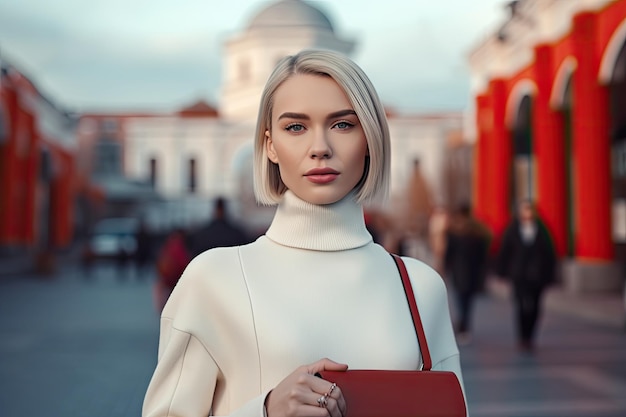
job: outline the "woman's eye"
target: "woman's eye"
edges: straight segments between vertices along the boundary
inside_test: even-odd
[[[304,130],[304,126],[300,124],[293,124],[286,126],[285,130],[293,132],[300,132]]]
[[[347,129],[354,126],[353,124],[345,121],[342,121],[335,124],[335,127],[341,130]]]

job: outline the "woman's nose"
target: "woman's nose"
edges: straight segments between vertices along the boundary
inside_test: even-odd
[[[318,158],[327,159],[332,157],[332,149],[325,131],[324,130],[313,133],[313,141],[311,145],[310,152],[311,158]]]

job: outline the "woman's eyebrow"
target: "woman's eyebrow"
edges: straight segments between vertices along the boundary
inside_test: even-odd
[[[310,118],[307,114],[291,112],[285,112],[278,117],[278,120],[285,118],[304,120],[310,120]],[[330,113],[327,117],[327,119],[332,119],[345,116],[352,115],[356,115],[356,112],[352,109],[345,109]]]
[[[356,112],[352,109],[344,109],[346,110],[342,110],[334,112],[328,115],[327,119],[334,119],[332,118],[342,117],[350,115],[356,115]]]
[[[278,117],[278,121],[284,118],[299,119],[304,120],[308,120],[310,119],[308,115],[300,113],[286,112],[285,112]]]

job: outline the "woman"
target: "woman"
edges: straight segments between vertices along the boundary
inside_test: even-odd
[[[274,220],[264,236],[249,245],[208,250],[191,261],[163,311],[158,364],[146,395],[143,416],[198,416],[213,415],[282,417],[287,416],[344,416],[348,407],[339,388],[313,374],[322,370],[371,369],[419,369],[421,357],[400,276],[392,258],[382,247],[374,243],[364,224],[362,204],[387,196],[389,171],[389,134],[384,110],[371,83],[361,69],[344,56],[328,51],[307,51],[282,59],[268,80],[261,101],[255,139],[254,186],[260,204],[278,204]],[[404,258],[413,284],[435,368],[454,371],[462,383],[458,352],[451,326],[444,283],[432,269],[417,260]]]

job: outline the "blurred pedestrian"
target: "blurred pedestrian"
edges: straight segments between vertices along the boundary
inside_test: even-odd
[[[487,258],[490,236],[486,228],[476,219],[472,216],[470,205],[462,205],[455,214],[449,228],[444,258],[445,269],[451,280],[455,293],[457,305],[457,319],[456,324],[457,340],[459,344],[466,344],[470,341],[471,313],[475,296],[482,288],[486,271]]]
[[[95,260],[95,255],[91,247],[90,240],[86,239],[81,245],[81,264],[83,276],[86,278],[90,278],[92,277]]]
[[[242,245],[251,242],[250,238],[244,229],[231,220],[228,214],[227,200],[222,197],[218,197],[214,203],[214,211],[212,219],[206,225],[202,227],[193,234],[190,239],[190,245],[192,256],[196,256],[205,251],[211,249],[218,247],[226,247]]]
[[[122,280],[127,279],[129,272],[129,267],[131,260],[132,255],[130,252],[129,248],[122,244],[118,249],[118,250],[114,257],[114,261],[118,280]]]
[[[624,302],[624,330],[626,333],[626,285],[625,283],[623,288]]]
[[[537,325],[541,315],[541,304],[543,291],[555,278],[556,255],[550,234],[535,212],[532,202],[525,200],[518,205],[517,217],[513,220],[504,232],[496,264],[496,271],[499,276],[509,278],[512,282],[516,312],[516,319],[519,348],[525,352],[531,352],[534,347],[534,342]]]
[[[442,206],[436,206],[430,217],[428,225],[429,243],[430,249],[432,256],[432,267],[439,273],[443,275],[444,273],[444,260],[447,242],[447,236],[449,224],[449,217],[447,209]]]
[[[157,280],[154,287],[154,300],[156,309],[160,313],[177,283],[180,277],[190,261],[191,257],[185,239],[185,233],[183,229],[177,228],[170,233],[160,251],[157,258]]]
[[[135,237],[136,248],[134,253],[135,275],[138,279],[144,279],[147,275],[149,273],[148,268],[152,260],[153,241],[153,237],[143,219],[139,224]]]

